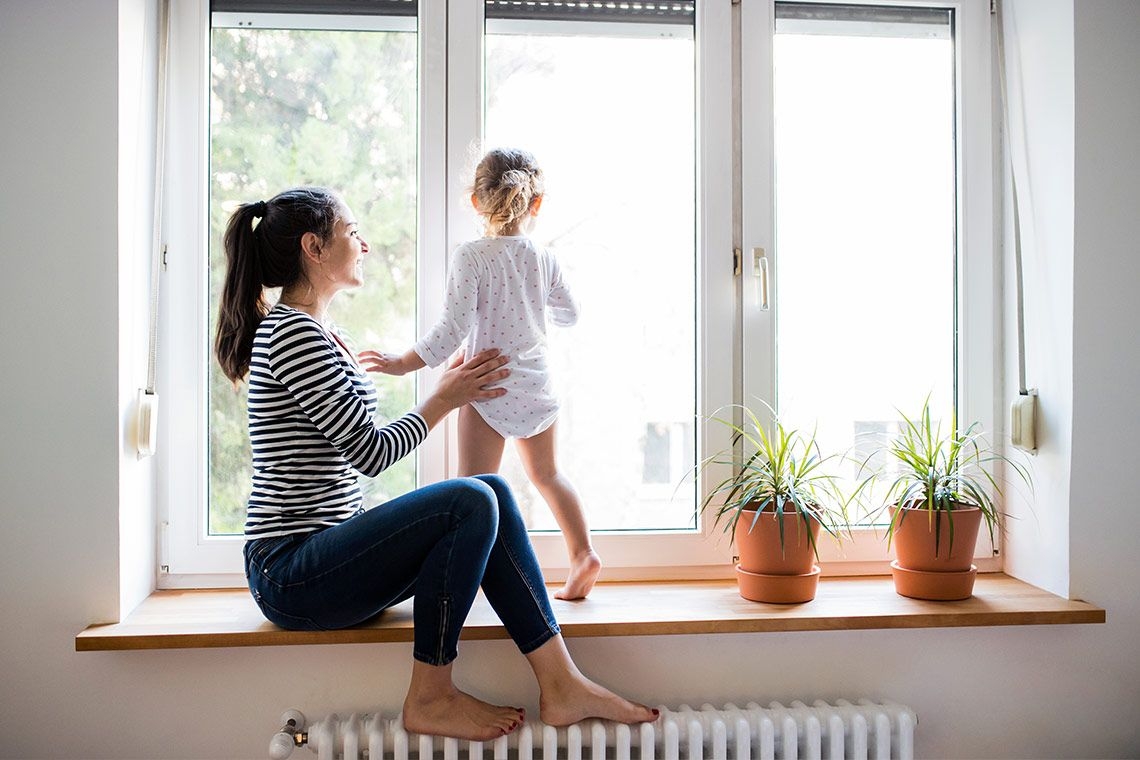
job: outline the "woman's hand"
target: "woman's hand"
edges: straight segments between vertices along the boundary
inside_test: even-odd
[[[508,376],[510,371],[502,367],[510,360],[497,349],[490,349],[481,352],[466,360],[459,354],[442,376],[435,390],[416,410],[425,419],[430,429],[449,412],[472,401],[495,398],[506,394],[506,389],[491,387]]]
[[[424,367],[426,363],[413,351],[409,351],[402,355],[388,353],[372,350],[364,350],[359,353],[357,358],[361,365],[366,371],[375,372],[391,375],[400,376]]]

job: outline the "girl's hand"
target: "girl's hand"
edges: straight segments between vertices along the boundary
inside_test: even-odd
[[[357,358],[361,365],[366,371],[375,372],[391,375],[400,376],[423,367],[425,363],[412,351],[400,355],[370,350],[364,350],[359,353]]]
[[[499,397],[507,393],[506,389],[491,387],[508,376],[510,371],[502,367],[510,360],[497,349],[489,349],[465,360],[461,354],[452,362],[442,376],[434,392],[417,409],[431,428],[449,412],[472,401]]]

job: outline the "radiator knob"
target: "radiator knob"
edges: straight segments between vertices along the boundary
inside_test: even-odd
[[[269,750],[269,754],[270,760],[287,760],[291,755],[294,748],[294,741],[291,735],[282,731],[274,735],[270,741]]]
[[[269,750],[269,756],[271,760],[285,760],[290,757],[295,746],[300,746],[298,739],[305,725],[305,716],[295,709],[288,709],[281,715],[282,728],[271,739]]]
[[[294,726],[294,731],[300,731],[306,728],[306,719],[302,712],[295,709],[287,709],[282,714],[280,719],[282,726],[288,725],[292,722]]]

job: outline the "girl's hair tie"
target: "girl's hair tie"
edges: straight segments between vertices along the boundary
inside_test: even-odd
[[[252,213],[255,218],[264,218],[267,212],[267,205],[265,201],[262,200],[252,204]]]

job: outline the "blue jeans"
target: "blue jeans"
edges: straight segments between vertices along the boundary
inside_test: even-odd
[[[414,658],[432,665],[446,665],[455,659],[461,630],[480,586],[513,640],[525,655],[560,633],[522,517],[508,485],[497,475],[483,475],[440,482],[417,490],[362,513],[338,525],[313,533],[248,541],[245,547],[246,574],[255,600],[269,621],[291,630],[326,630],[353,626],[369,620],[387,608],[413,596]]]

